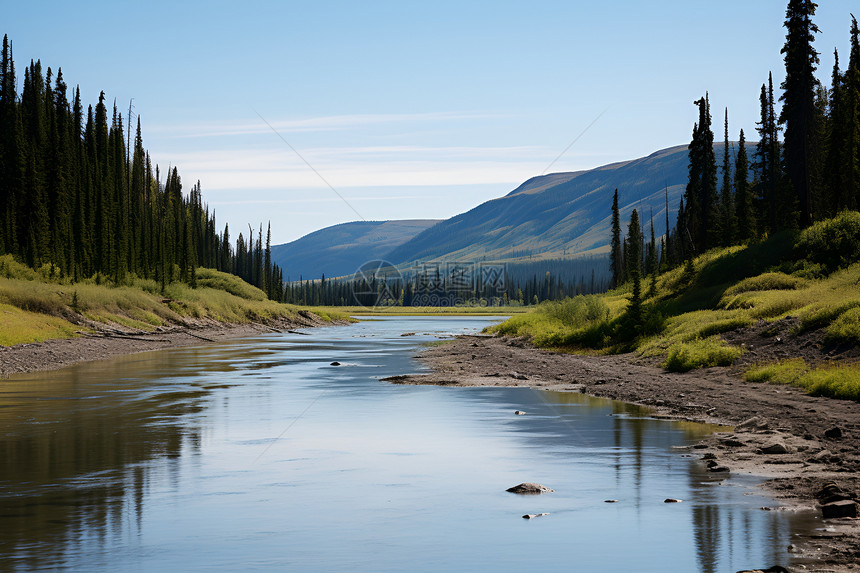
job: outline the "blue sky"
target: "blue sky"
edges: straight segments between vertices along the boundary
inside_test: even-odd
[[[85,103],[95,103],[101,89],[125,111],[131,97],[142,122],[144,143],[159,166],[178,165],[186,190],[199,178],[206,202],[216,211],[219,227],[229,221],[233,238],[240,229],[272,221],[273,243],[287,242],[325,226],[358,219],[447,218],[507,192],[545,169],[587,126],[599,118],[550,170],[572,171],[643,156],[662,148],[688,143],[697,112],[692,103],[707,90],[710,94],[718,140],[722,138],[722,109],[728,106],[733,139],[742,127],[753,140],[760,87],[772,70],[777,84],[782,80],[785,0],[546,2],[308,2],[251,0],[242,2],[5,2],[1,32],[10,36],[19,73],[31,58],[41,59],[43,66],[62,67],[67,83],[80,85]],[[829,81],[834,46],[847,63],[851,1],[819,2],[817,47],[822,56],[819,77]],[[269,127],[269,123],[338,193],[334,193]]]

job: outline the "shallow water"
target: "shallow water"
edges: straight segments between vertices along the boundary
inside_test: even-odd
[[[419,344],[451,333],[481,329],[491,318],[408,318],[379,319],[351,326],[308,330],[309,336],[275,334],[205,346],[148,353],[11,378],[0,385],[0,570],[172,571],[251,570],[304,571],[729,571],[787,563],[792,530],[808,527],[808,516],[759,510],[774,503],[756,494],[751,480],[717,478],[677,447],[701,439],[712,427],[650,419],[642,408],[576,394],[507,389],[395,386],[378,379],[420,369],[411,358]],[[556,490],[540,496],[517,496],[504,490],[523,481],[538,481]],[[526,521],[522,514],[549,512],[548,516]],[[667,497],[684,499],[679,505],[662,502]]]

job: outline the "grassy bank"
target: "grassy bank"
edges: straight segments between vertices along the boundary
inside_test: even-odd
[[[577,352],[614,353],[632,350],[645,357],[659,357],[664,367],[675,372],[734,363],[745,351],[742,347],[729,345],[719,335],[766,322],[791,321],[793,336],[820,330],[827,345],[860,345],[860,213],[846,212],[833,219],[821,222],[800,233],[783,233],[756,244],[712,250],[696,258],[690,264],[659,275],[652,290],[649,279],[643,280],[643,318],[635,324],[627,312],[632,289],[630,283],[603,295],[582,296],[559,302],[546,302],[528,314],[515,316],[490,330],[508,335],[529,337],[537,346]],[[793,383],[817,394],[856,399],[860,398],[860,367],[846,363],[835,369],[826,364],[804,365],[802,372],[789,380],[777,375],[773,381]],[[758,373],[754,379],[772,379]],[[757,369],[766,369],[772,365],[760,364]]]
[[[111,285],[95,279],[72,283],[53,276],[49,267],[35,271],[17,262],[9,255],[0,256],[0,345],[4,346],[77,336],[80,332],[90,332],[103,328],[117,328],[152,331],[161,326],[184,325],[203,320],[237,324],[297,318],[302,309],[268,300],[263,292],[232,275],[209,269],[199,269],[197,276],[198,288],[193,289],[182,283],[171,283],[162,291],[159,284],[149,279],[130,279],[126,285]],[[325,320],[348,318],[342,313],[331,311],[318,314]]]

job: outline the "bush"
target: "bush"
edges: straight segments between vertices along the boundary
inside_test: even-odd
[[[834,218],[818,222],[801,232],[795,246],[799,254],[804,258],[814,263],[819,263],[823,265],[831,272],[848,266],[860,260],[860,213],[853,211],[844,211]]]
[[[740,348],[730,346],[723,341],[715,337],[674,344],[669,347],[667,360],[663,365],[667,370],[677,372],[685,372],[693,369],[717,366],[729,366],[745,352]]]

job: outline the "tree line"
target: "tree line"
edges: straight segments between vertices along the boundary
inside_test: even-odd
[[[285,284],[284,301],[302,305],[347,306],[470,306],[533,305],[548,300],[558,300],[577,295],[604,292],[609,288],[609,278],[605,270],[605,257],[584,257],[579,259],[553,259],[539,262],[519,263],[476,263],[468,265],[442,263],[401,271],[392,268],[372,269],[367,272],[358,272],[354,277],[328,279],[324,276],[319,280],[301,280]]]
[[[0,253],[9,253],[33,268],[48,267],[49,275],[76,281],[87,279],[121,285],[136,277],[156,280],[163,287],[177,280],[196,288],[196,268],[203,266],[235,274],[264,290],[271,299],[280,300],[283,296],[282,270],[270,260],[270,229],[264,244],[261,225],[256,238],[251,227],[247,238],[240,233],[234,251],[227,226],[218,233],[214,214],[203,202],[199,180],[186,195],[176,166],[162,173],[143,146],[139,115],[134,140],[127,143],[123,117],[115,104],[110,112],[102,91],[95,106],[83,107],[79,86],[71,93],[60,68],[54,76],[50,66],[44,74],[40,60],[26,66],[19,96],[11,42],[4,35],[0,65]]]
[[[740,130],[733,173],[731,168],[728,109],[724,121],[724,142],[721,177],[714,148],[711,108],[708,94],[693,103],[699,109],[689,148],[689,178],[674,227],[660,242],[659,250],[653,237],[645,244],[637,211],[632,213],[626,236],[622,235],[617,192],[612,209],[612,236],[610,250],[610,269],[614,286],[633,280],[634,289],[631,311],[638,314],[641,300],[641,276],[682,264],[708,249],[752,242],[782,231],[801,229],[844,210],[856,210],[860,204],[860,34],[856,18],[851,16],[849,65],[841,72],[837,50],[829,88],[814,76],[820,59],[813,43],[819,30],[813,19],[818,4],[809,0],[790,0],[786,10],[786,39],[782,52],[787,76],[780,86],[782,93],[777,100],[771,73],[759,92],[760,118],[756,129],[759,140],[749,157],[744,131]]]

